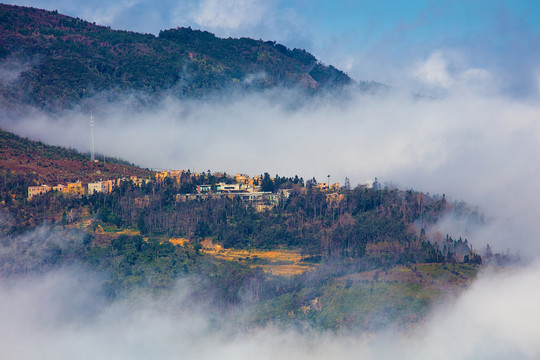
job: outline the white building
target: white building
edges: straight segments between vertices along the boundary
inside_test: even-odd
[[[88,183],[88,194],[91,195],[97,192],[98,193],[104,193],[108,191],[108,187],[106,183],[107,182],[101,181],[100,182],[90,183]]]
[[[244,184],[234,183],[236,184],[227,184],[223,182],[216,184],[216,190],[221,192],[225,191],[232,192],[237,192],[242,191],[247,189],[247,186]]]

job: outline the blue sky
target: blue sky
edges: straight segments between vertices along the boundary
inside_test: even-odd
[[[492,80],[483,86],[496,89],[516,97],[529,97],[538,95],[540,72],[537,65],[540,55],[538,44],[540,40],[540,1],[513,1],[482,0],[476,1],[383,0],[339,1],[275,0],[207,0],[181,1],[165,0],[157,2],[147,0],[97,1],[65,0],[19,0],[6,3],[44,8],[89,20],[116,28],[157,34],[159,30],[182,26],[205,29],[224,37],[250,37],[277,41],[291,47],[305,48],[325,63],[335,65],[358,80],[373,80],[418,91],[443,91],[449,86],[462,82],[464,74],[472,70],[484,80],[488,77]],[[431,81],[418,74],[424,63],[431,63],[428,67]],[[442,72],[439,76],[432,71]]]

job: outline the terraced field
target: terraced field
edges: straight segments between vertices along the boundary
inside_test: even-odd
[[[312,269],[317,265],[305,262],[301,254],[290,250],[248,250],[224,249],[219,246],[215,246],[212,248],[203,248],[204,252],[218,258],[230,261],[245,261],[252,267],[261,267],[264,271],[274,275],[285,276],[291,276],[300,274]]]

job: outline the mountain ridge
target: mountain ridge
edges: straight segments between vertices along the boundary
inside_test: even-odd
[[[357,83],[346,74],[332,66],[326,66],[305,50],[288,48],[273,41],[254,40],[249,38],[223,39],[205,31],[182,28],[162,30],[158,36],[122,30],[116,30],[80,19],[62,15],[55,11],[0,4],[0,59],[4,76],[0,80],[0,105],[7,108],[20,102],[49,110],[57,110],[80,103],[83,99],[104,91],[141,91],[152,94],[171,93],[176,96],[198,97],[212,92],[231,88],[257,90],[282,86],[299,88],[309,93],[316,93],[355,84],[364,89],[369,88],[372,83],[366,82]]]

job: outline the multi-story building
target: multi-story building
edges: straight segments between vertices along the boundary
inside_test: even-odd
[[[95,193],[106,193],[108,192],[108,188],[107,184],[103,181],[99,181],[99,182],[92,183],[88,183],[88,195],[92,195]]]
[[[330,190],[333,191],[338,191],[340,188],[339,183],[335,183],[330,185]]]
[[[76,182],[67,184],[67,193],[73,195],[84,195],[86,192],[86,188],[83,187],[81,182],[79,181]]]
[[[107,189],[106,193],[111,193],[115,185],[115,181],[113,180],[104,180],[106,181],[102,181],[106,184]]]
[[[169,176],[173,178],[177,179],[178,182],[182,177],[183,175],[187,173],[187,171],[185,170],[173,170],[169,171]]]
[[[84,195],[86,192],[86,188],[82,186],[82,182],[78,181],[73,183],[68,183],[67,185],[59,184],[58,185],[53,187],[52,189],[59,192],[64,194],[77,195]]]
[[[328,190],[335,191],[339,190],[339,183],[337,183],[331,184],[329,187],[328,183],[317,183],[315,186],[315,188],[319,190],[324,191]]]
[[[62,184],[58,184],[58,185],[52,187],[53,191],[57,191],[63,193],[67,192],[67,190],[64,190],[68,187],[67,186]]]
[[[197,192],[200,193],[205,193],[211,191],[211,185],[198,185],[196,188]]]
[[[168,176],[169,178],[170,174],[168,171],[162,171],[155,174],[156,181],[164,181]]]
[[[136,185],[140,187],[144,184],[148,183],[151,180],[147,179],[139,178],[136,176],[130,176],[130,180]]]
[[[250,180],[250,178],[248,175],[244,174],[237,174],[234,176],[234,180],[238,183],[243,184],[248,184]]]
[[[32,186],[28,187],[28,200],[30,200],[35,196],[41,195],[50,191],[51,191],[51,187],[47,185],[42,185],[40,186]]]
[[[249,184],[253,186],[261,185],[263,177],[262,175],[256,175],[258,176],[254,176],[253,179],[250,179]]]
[[[239,192],[247,189],[247,185],[237,183],[233,184],[227,184],[223,182],[216,184],[216,190],[222,192],[226,191],[229,192]]]

